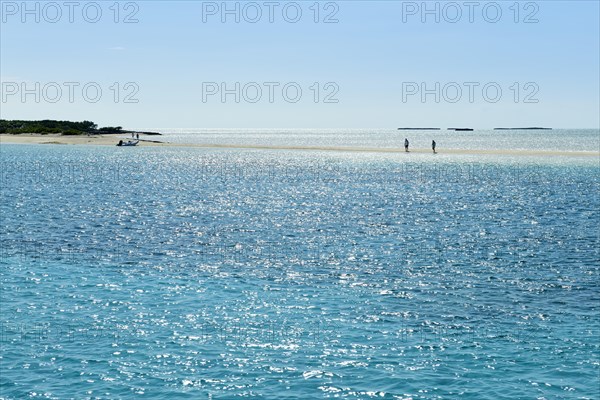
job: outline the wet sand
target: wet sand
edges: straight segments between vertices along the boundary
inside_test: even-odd
[[[150,146],[200,148],[243,149],[270,150],[330,151],[345,152],[397,153],[405,153],[404,148],[381,148],[359,147],[329,146],[299,146],[291,145],[287,146],[271,145],[231,144],[191,144],[162,142],[163,138],[155,136],[140,137],[139,147],[146,147]],[[46,144],[69,145],[91,145],[114,146],[120,140],[130,140],[130,137],[111,135],[79,136],[46,135],[24,134],[18,135],[0,134],[0,144]],[[438,149],[438,154],[476,155],[537,156],[574,157],[600,157],[600,151],[559,151],[494,149]],[[419,154],[432,153],[431,149],[417,149],[410,149],[409,154],[414,153]]]
[[[7,134],[0,134],[0,144],[8,143],[25,144],[48,144],[71,145],[98,145],[115,146],[119,140],[133,140],[129,137],[120,135],[91,135],[93,136],[79,135],[68,136],[53,134],[44,135],[36,134],[21,134],[17,135]],[[143,142],[141,141],[139,146],[160,145],[160,143]],[[153,139],[151,139],[147,136],[139,139],[143,140],[156,140],[156,136],[152,136]]]

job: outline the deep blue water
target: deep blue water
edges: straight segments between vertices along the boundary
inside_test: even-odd
[[[396,399],[599,398],[600,344],[599,164],[597,159],[562,159],[402,155],[200,149],[1,145],[0,244],[1,398],[228,398],[246,396],[274,398],[371,397]]]

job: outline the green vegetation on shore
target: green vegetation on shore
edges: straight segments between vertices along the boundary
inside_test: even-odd
[[[68,121],[46,120],[33,121],[17,120],[4,120],[0,119],[0,133],[15,134],[25,134],[29,133],[40,134],[84,135],[89,134],[122,134],[131,133],[132,131],[123,130],[121,126],[111,127],[105,127],[99,128],[94,122],[88,121],[76,122]],[[158,133],[148,132],[139,132],[150,135],[159,135]]]
[[[552,130],[552,128],[538,127],[523,127],[519,128],[494,128],[494,130]]]

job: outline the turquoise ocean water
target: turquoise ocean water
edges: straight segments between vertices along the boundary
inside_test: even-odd
[[[598,157],[540,157],[443,155],[443,148],[512,148],[542,150],[599,150],[599,131],[437,133],[361,131],[169,131],[164,136],[174,142],[321,145],[395,147],[408,135],[415,147],[427,148],[433,135],[438,143],[439,155],[181,148],[125,148],[93,146],[1,145],[0,244],[0,399],[43,398],[155,398],[224,399],[238,397],[288,398],[491,399],[600,399],[600,292],[599,211],[600,166]]]

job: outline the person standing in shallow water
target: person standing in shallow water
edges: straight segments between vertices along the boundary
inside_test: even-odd
[[[432,140],[432,148],[434,155],[436,152],[436,144],[435,140]]]
[[[408,152],[409,150],[409,142],[407,138],[405,138],[404,144],[405,152]]]

